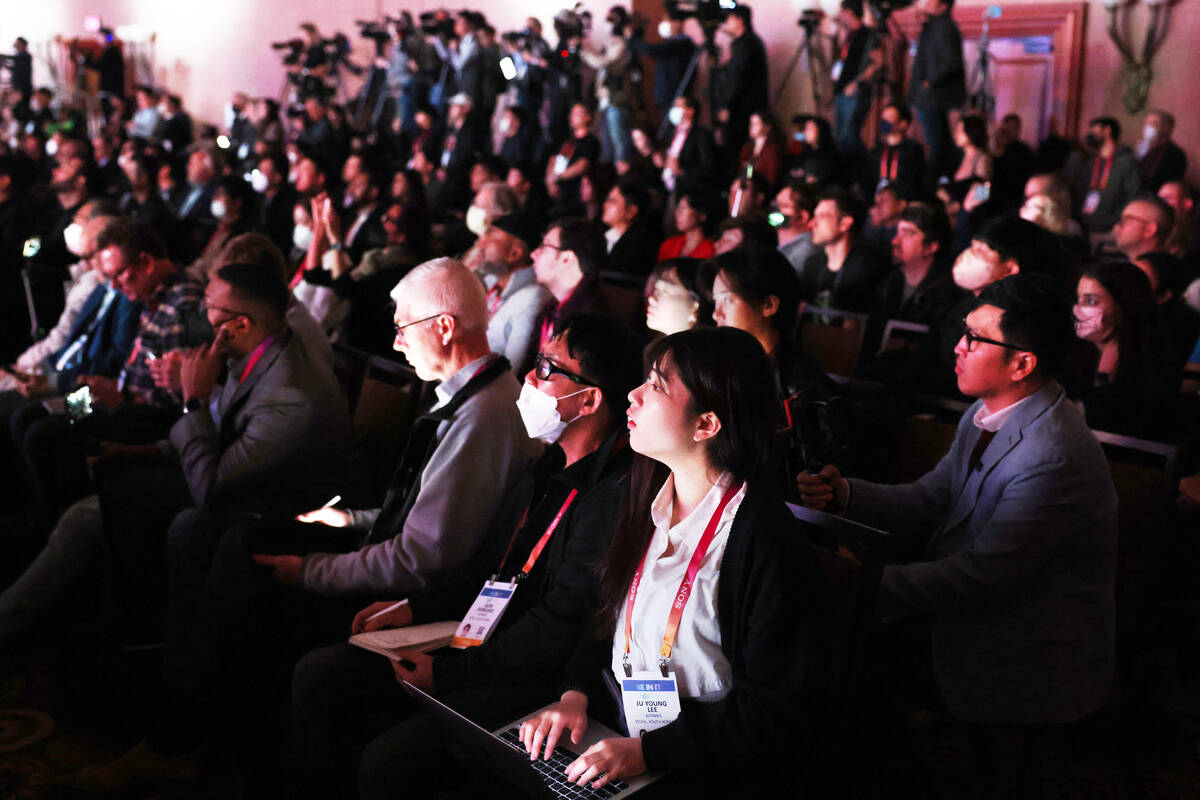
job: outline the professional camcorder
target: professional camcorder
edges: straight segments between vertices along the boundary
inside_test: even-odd
[[[732,10],[738,6],[737,0],[664,0],[664,8],[669,16],[679,19],[694,18],[704,28],[714,28],[721,24]]]
[[[576,3],[573,7],[560,10],[553,19],[553,28],[560,39],[582,38],[591,30],[592,17],[590,12],[582,9],[582,3]]]

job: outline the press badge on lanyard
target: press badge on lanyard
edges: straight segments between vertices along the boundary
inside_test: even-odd
[[[624,676],[620,678],[621,692],[627,730],[630,736],[638,736],[673,722],[680,714],[680,700],[675,673],[669,670],[669,660],[684,609],[687,605],[696,576],[714,537],[722,514],[740,487],[734,485],[726,491],[699,541],[677,592],[669,614],[661,648],[657,671],[632,671],[629,661],[634,604],[645,564],[645,554],[631,582],[626,604],[625,623],[625,649],[623,658]]]
[[[572,489],[562,506],[531,552],[520,573],[509,583],[496,580],[502,572],[520,531],[524,526],[528,513],[528,509],[515,529],[505,554],[497,571],[484,585],[457,629],[450,646],[459,649],[482,645],[490,636],[495,629],[521,581],[529,574],[568,509],[578,494],[578,489]]]

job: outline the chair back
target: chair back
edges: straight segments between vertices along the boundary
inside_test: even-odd
[[[824,371],[841,375],[853,375],[858,365],[869,314],[825,308],[806,307],[802,312],[799,342],[804,351],[810,355]]]

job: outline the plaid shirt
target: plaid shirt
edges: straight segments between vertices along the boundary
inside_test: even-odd
[[[132,351],[120,378],[120,385],[130,398],[138,402],[166,408],[179,406],[182,400],[175,393],[156,387],[148,367],[147,355],[152,353],[159,357],[171,350],[196,347],[211,340],[212,332],[202,305],[204,288],[178,270],[165,280],[145,307],[141,315],[138,332]]]

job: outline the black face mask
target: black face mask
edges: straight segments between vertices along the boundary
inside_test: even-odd
[[[892,134],[894,130],[894,127],[893,123],[886,119],[879,122],[879,132],[881,136],[888,136]]]
[[[1093,150],[1097,150],[1102,146],[1102,141],[1100,137],[1093,133],[1088,133],[1085,137],[1084,142],[1087,147]]]

